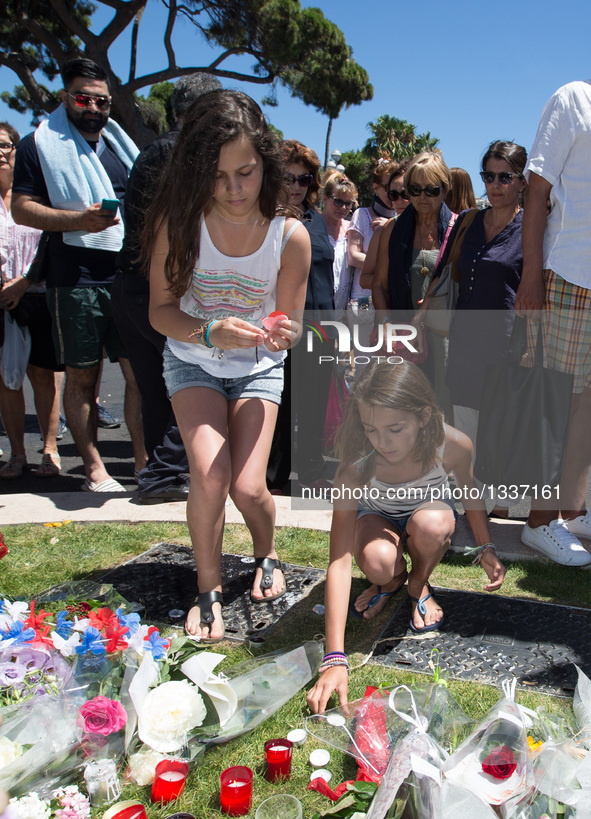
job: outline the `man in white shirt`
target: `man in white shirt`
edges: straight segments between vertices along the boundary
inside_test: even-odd
[[[555,509],[532,509],[522,534],[522,542],[560,564],[582,567],[591,563],[591,553],[584,548],[578,538],[591,539],[591,514],[586,508],[586,497],[591,459],[591,81],[575,81],[560,88],[551,98],[544,109],[526,169],[529,184],[523,220],[523,273],[515,304],[517,313],[543,309],[545,367],[573,374],[573,391],[570,424],[559,497]]]

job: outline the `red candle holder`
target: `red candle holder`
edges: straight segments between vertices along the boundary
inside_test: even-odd
[[[175,800],[181,795],[184,789],[188,772],[188,764],[182,761],[173,759],[166,759],[158,763],[155,770],[155,777],[151,793],[151,801],[165,803]]]
[[[144,806],[141,802],[134,800],[127,800],[115,804],[104,813],[103,819],[147,819],[146,811]]]
[[[291,771],[292,752],[293,744],[291,741],[284,738],[265,741],[264,750],[267,763],[267,772],[266,774],[268,781],[273,782],[279,779],[289,779]]]
[[[245,766],[234,766],[224,770],[220,776],[221,787],[220,798],[222,812],[230,816],[243,816],[249,813],[252,803],[253,771]]]

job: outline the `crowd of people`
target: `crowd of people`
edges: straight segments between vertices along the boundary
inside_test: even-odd
[[[85,468],[84,490],[98,493],[126,491],[107,471],[99,453],[96,397],[104,354],[120,364],[125,382],[125,412],[142,503],[187,500],[187,519],[197,567],[198,590],[184,626],[188,635],[212,644],[224,638],[221,556],[226,498],[232,497],[252,536],[255,566],[250,596],[253,605],[275,600],[287,591],[274,539],[276,495],[299,489],[340,490],[334,503],[326,593],[327,654],[308,702],[321,711],[334,691],[347,701],[346,616],[372,619],[405,583],[412,606],[409,628],[419,634],[440,628],[445,618],[428,581],[450,543],[458,513],[449,486],[459,487],[489,592],[501,587],[505,573],[490,537],[485,496],[474,474],[484,381],[488,368],[505,360],[516,316],[542,310],[545,367],[573,374],[572,408],[561,485],[545,504],[533,504],[521,540],[562,565],[585,566],[591,557],[578,538],[591,538],[591,516],[585,504],[590,461],[591,327],[586,257],[589,238],[588,162],[591,114],[591,86],[573,82],[556,93],[544,111],[532,151],[509,141],[493,141],[484,151],[481,167],[487,207],[478,208],[467,172],[447,167],[438,149],[399,162],[385,156],[375,161],[372,204],[358,208],[358,189],[342,170],[322,170],[315,152],[295,139],[278,141],[258,105],[244,93],[223,89],[216,79],[203,74],[178,81],[172,98],[175,126],[141,151],[111,117],[109,85],[104,70],[88,59],[75,59],[63,66],[62,104],[23,140],[9,123],[0,123],[0,186],[1,314],[6,332],[15,321],[30,328],[31,348],[28,366],[44,447],[38,477],[59,475],[58,432],[62,380],[64,415]],[[23,393],[0,380],[0,413],[12,450],[0,478],[17,479],[26,467]],[[453,316],[445,333],[431,323],[436,292],[447,275],[455,294]],[[408,315],[414,343],[363,360],[357,351],[385,352],[398,311]],[[352,557],[371,585],[349,604]],[[326,457],[329,414],[338,414],[334,474]],[[328,356],[309,355],[313,331],[323,339]],[[507,517],[511,512],[500,492],[489,514]],[[350,328],[351,348],[342,349],[341,328]]]

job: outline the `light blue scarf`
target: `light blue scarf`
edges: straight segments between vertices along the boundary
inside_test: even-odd
[[[81,211],[105,198],[110,199],[116,198],[111,181],[97,154],[67,117],[66,108],[62,105],[40,124],[35,134],[36,146],[52,206],[57,209]],[[124,234],[123,221],[118,224],[98,233],[79,231],[64,232],[63,237],[65,244],[111,251],[120,251]],[[139,152],[137,146],[115,121],[109,120],[102,132],[118,157],[129,171]]]

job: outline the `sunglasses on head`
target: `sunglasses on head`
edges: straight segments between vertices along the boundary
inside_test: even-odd
[[[99,110],[101,110],[109,107],[111,103],[111,97],[105,96],[94,96],[82,93],[73,94],[67,92],[68,96],[74,100],[76,107],[83,108],[87,108],[94,103]]]
[[[521,178],[523,177],[519,174],[508,172],[501,172],[497,173],[490,171],[482,171],[480,174],[481,178],[485,184],[492,184],[497,176],[501,185],[509,185],[514,178]]]
[[[442,186],[436,186],[428,185],[423,188],[416,184],[410,184],[407,188],[408,194],[413,197],[419,197],[423,192],[427,197],[431,197],[433,198],[439,196],[442,190]]]
[[[308,188],[312,183],[314,178],[312,174],[303,174],[297,177],[292,174],[286,173],[284,176],[285,180],[289,185],[293,185],[297,184],[302,188]]]
[[[396,202],[400,198],[407,201],[409,200],[409,196],[404,189],[400,191],[393,189],[388,189],[387,192],[388,199],[393,202]]]
[[[353,200],[344,200],[340,198],[332,196],[328,198],[332,199],[336,207],[346,207],[349,211],[355,204]]]

